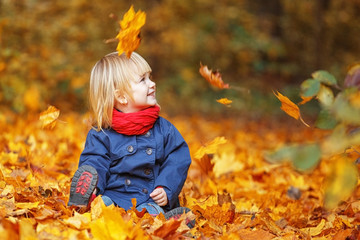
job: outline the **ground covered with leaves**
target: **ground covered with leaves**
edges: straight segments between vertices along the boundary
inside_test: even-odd
[[[31,114],[27,117],[19,117],[10,112],[3,111],[0,115],[0,235],[6,239],[181,239],[191,238],[206,239],[323,239],[355,239],[359,237],[360,211],[360,193],[357,189],[350,198],[344,199],[336,209],[325,209],[323,205],[325,180],[330,174],[330,166],[336,162],[334,159],[323,159],[313,171],[302,173],[296,171],[288,164],[271,164],[265,161],[265,152],[290,142],[320,141],[326,136],[326,132],[303,127],[293,122],[280,124],[276,121],[249,121],[240,117],[227,120],[210,121],[201,116],[170,118],[188,142],[193,160],[186,183],[180,197],[181,204],[190,208],[193,213],[176,220],[166,221],[162,215],[155,218],[135,210],[124,211],[122,208],[104,207],[100,197],[94,200],[90,211],[80,213],[67,206],[71,178],[77,167],[78,160],[90,125],[88,115],[72,114],[61,114],[53,129],[43,129],[38,114]],[[196,217],[196,226],[192,229],[188,229],[183,220],[187,218]]]

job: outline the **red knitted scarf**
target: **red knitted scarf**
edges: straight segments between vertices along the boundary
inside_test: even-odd
[[[159,115],[160,109],[161,108],[157,105],[153,106],[138,112],[130,113],[124,113],[119,111],[114,108],[113,111],[112,124],[112,128],[119,133],[126,135],[141,135],[145,133],[152,128]]]

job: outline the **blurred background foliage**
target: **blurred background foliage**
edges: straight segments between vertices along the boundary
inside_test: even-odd
[[[146,11],[147,21],[141,32],[142,42],[137,51],[148,61],[153,70],[153,77],[157,84],[157,97],[163,111],[170,115],[175,114],[209,114],[213,116],[239,114],[258,116],[265,114],[277,114],[279,103],[273,94],[273,90],[283,91],[288,96],[297,95],[299,83],[306,79],[315,70],[324,69],[333,74],[342,83],[348,66],[359,60],[360,46],[360,0],[275,0],[271,1],[249,0],[226,0],[222,1],[202,0],[145,0],[141,1],[95,0],[74,0],[70,1],[56,0],[0,0],[0,107],[21,113],[42,111],[50,104],[59,108],[62,112],[73,111],[84,112],[88,110],[87,93],[89,74],[93,65],[104,55],[116,50],[116,42],[105,43],[105,40],[114,38],[119,30],[118,22],[132,4],[136,10]],[[220,71],[225,83],[229,83],[232,88],[228,90],[215,90],[198,73],[200,62],[211,69]],[[216,99],[225,97],[234,100],[230,108],[217,103]]]

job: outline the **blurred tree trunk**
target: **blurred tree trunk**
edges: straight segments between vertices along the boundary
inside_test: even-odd
[[[324,66],[324,59],[326,58],[325,47],[325,43],[324,45],[326,34],[326,33],[324,17],[327,10],[328,9],[330,0],[318,0],[314,2],[316,2],[315,17],[316,15],[315,21],[316,19],[315,27],[316,25],[315,32],[315,48],[316,54],[315,58],[314,67],[317,69],[322,69]]]

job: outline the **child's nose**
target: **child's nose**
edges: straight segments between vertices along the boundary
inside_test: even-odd
[[[149,79],[149,87],[151,88],[155,87],[156,83],[155,85],[155,81],[154,83],[153,81]]]

